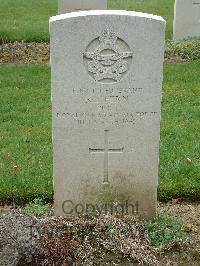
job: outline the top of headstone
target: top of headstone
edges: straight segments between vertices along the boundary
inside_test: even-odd
[[[90,10],[88,11],[84,11],[74,12],[53,16],[50,18],[50,22],[54,22],[59,20],[63,20],[69,18],[79,17],[88,16],[109,15],[113,15],[124,16],[124,15],[129,16],[145,18],[155,20],[160,21],[165,23],[165,20],[160,16],[150,14],[146,13],[132,11],[120,10]]]

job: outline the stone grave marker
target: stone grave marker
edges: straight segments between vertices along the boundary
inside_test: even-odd
[[[161,96],[163,69],[165,21],[160,17],[152,15],[127,11],[82,11],[55,16],[50,19],[51,50],[52,104],[53,128],[53,166],[55,211],[56,215],[76,215],[86,213],[99,213],[138,214],[144,217],[150,217],[155,214],[157,201],[158,166],[159,154]]]
[[[89,10],[106,10],[107,8],[107,0],[58,0],[58,13],[61,14],[62,14],[74,11]]]
[[[190,38],[195,37],[200,37],[200,0],[176,0],[175,2],[174,15],[174,23],[173,38],[174,40],[178,40]]]

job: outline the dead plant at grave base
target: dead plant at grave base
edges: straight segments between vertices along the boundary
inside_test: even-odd
[[[145,227],[141,222],[131,219],[121,219],[108,215],[100,217],[87,219],[86,217],[79,218],[75,218],[72,220],[54,217],[43,220],[41,226],[46,228],[45,232],[38,242],[37,251],[38,249],[38,255],[34,257],[35,261],[40,264],[35,265],[68,265],[66,259],[71,257],[73,261],[76,261],[76,265],[92,265],[97,259],[101,265],[109,265],[109,257],[115,257],[116,263],[126,258],[132,261],[137,261],[141,265],[150,265],[154,266],[159,265],[156,256],[156,250],[148,245],[148,242],[145,237]]]
[[[38,265],[45,266],[49,265],[68,266],[68,258],[71,258],[71,254],[72,254],[74,249],[77,247],[78,243],[77,241],[71,240],[69,239],[67,235],[64,234],[60,236],[51,236],[45,235],[41,237],[38,245],[37,248],[36,254],[34,254],[33,259],[34,265],[36,266]]]
[[[151,246],[147,234],[147,229],[144,223],[136,218],[130,217],[129,216],[120,218],[112,215],[104,215],[97,217],[91,217],[85,216],[73,218],[69,218],[57,217],[45,215],[36,217],[33,215],[29,215],[15,211],[11,211],[1,216],[0,222],[3,226],[3,233],[8,232],[1,236],[0,242],[4,243],[6,247],[2,252],[8,251],[5,255],[5,261],[9,261],[8,265],[12,265],[11,261],[18,260],[18,266],[32,265],[37,266],[53,266],[106,265],[126,265],[126,262],[133,264],[153,266],[160,265],[156,257],[158,253],[158,249]],[[165,228],[163,223],[158,219],[160,229]],[[16,251],[11,260],[9,250]],[[10,235],[10,242],[8,242],[7,235]],[[155,226],[153,233],[158,231]],[[174,244],[170,242],[170,247]]]

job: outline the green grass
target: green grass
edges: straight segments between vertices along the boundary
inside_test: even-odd
[[[48,25],[49,17],[57,14],[57,0],[0,0],[0,40],[3,41],[25,40],[28,41],[49,41],[49,27]],[[166,39],[172,39],[173,6],[174,0],[108,0],[108,5],[109,9],[119,9],[134,10],[138,11],[151,13],[163,16],[167,21]]]
[[[23,211],[24,209],[25,213],[32,214],[42,214],[47,213],[49,212],[51,208],[50,204],[45,204],[43,201],[43,200],[35,198],[32,202],[29,202],[24,206]]]
[[[1,78],[0,85],[0,111],[1,115],[0,120],[0,201],[10,203],[16,202],[18,203],[35,198],[52,199],[52,156],[51,133],[51,114],[50,91],[50,70],[48,66],[30,66],[0,66],[0,73]],[[199,104],[200,78],[199,73],[200,61],[190,62],[191,63],[165,65],[164,78],[164,88],[161,129],[160,162],[160,169],[159,198],[166,201],[172,197],[179,197],[193,199],[200,199],[200,158],[199,154],[200,146],[199,139],[200,125]],[[186,159],[190,157],[191,163]]]
[[[0,39],[4,41],[12,40],[11,41],[17,40],[36,41],[49,41],[49,17],[57,14],[57,0],[0,0]]]
[[[183,64],[174,64],[165,66],[164,85],[164,92],[162,113],[161,134],[160,159],[160,176],[159,195],[161,199],[168,199],[172,197],[181,197],[193,199],[200,199],[200,144],[199,140],[200,124],[200,74],[199,76],[200,61]],[[192,161],[190,162],[187,158],[188,158]]]
[[[171,246],[172,246],[179,243],[180,241],[185,240],[186,236],[186,234],[182,229],[183,226],[174,218],[170,218],[167,214],[163,213],[157,213],[156,217],[149,221],[145,222],[145,225],[147,233],[147,237],[151,246],[153,246],[161,250],[168,246],[171,242]]]
[[[0,80],[0,114],[1,112],[0,122],[0,198],[7,198],[9,203],[21,198],[23,203],[23,197],[31,199],[51,197],[52,189],[52,158],[51,135],[51,115],[50,92],[50,75],[48,67],[41,66],[23,66],[19,67],[13,66],[2,66],[0,69],[1,82]]]
[[[121,9],[132,10],[142,12],[149,13],[162,16],[167,22],[166,35],[166,39],[172,39],[173,25],[174,0],[108,0],[109,5],[109,9]]]

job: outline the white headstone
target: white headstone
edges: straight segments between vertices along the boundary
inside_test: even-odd
[[[53,144],[54,156],[54,189],[55,211],[56,215],[74,215],[96,211],[105,213],[109,211],[133,214],[137,212],[145,217],[151,217],[156,212],[157,194],[159,149],[161,99],[165,21],[160,17],[142,13],[123,11],[87,11],[66,14],[50,18],[52,85]]]
[[[106,10],[107,8],[107,0],[58,0],[58,13],[61,14],[62,14],[74,11],[89,10]]]
[[[174,15],[174,29],[173,38],[174,40],[178,40],[190,38],[195,37],[200,37],[200,0],[176,0],[175,2]]]

